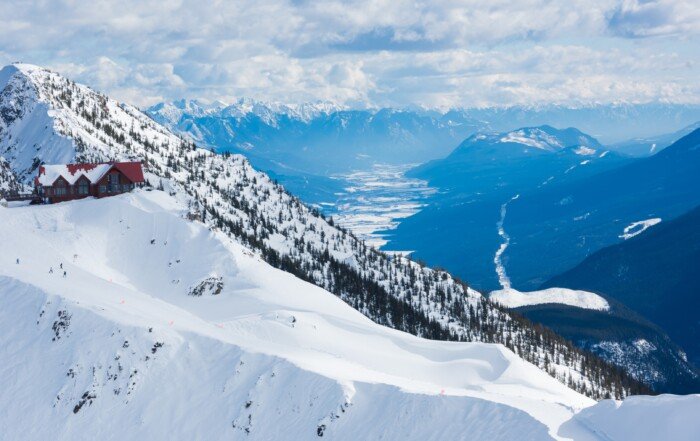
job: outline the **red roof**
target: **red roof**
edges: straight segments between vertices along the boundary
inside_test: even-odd
[[[35,180],[35,184],[52,185],[57,179],[61,177],[67,181],[71,185],[82,176],[88,179],[92,184],[96,184],[100,180],[112,169],[116,169],[126,176],[132,183],[141,183],[145,182],[142,167],[140,162],[108,162],[106,163],[86,163],[47,165],[40,166],[38,174]]]
[[[75,175],[78,171],[87,172],[92,170],[99,165],[103,165],[100,163],[78,163],[76,164],[66,164],[66,167],[71,175]]]
[[[120,171],[130,180],[134,183],[141,183],[145,182],[142,166],[140,162],[118,162],[113,164],[114,168],[118,169]]]

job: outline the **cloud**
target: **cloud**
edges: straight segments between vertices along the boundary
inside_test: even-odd
[[[215,1],[205,7],[199,1],[101,0],[89,2],[0,1],[0,54],[2,60],[21,60],[51,67],[124,100],[143,106],[181,97],[228,101],[241,96],[288,102],[331,100],[353,105],[408,105],[451,106],[554,102],[663,100],[700,102],[700,92],[696,85],[700,13],[692,1],[570,0],[442,0],[424,1],[408,0],[296,1],[264,0]]]
[[[677,35],[686,36],[700,34],[700,8],[696,1],[674,0],[624,0],[611,13],[608,20],[609,27],[613,33],[621,36],[633,38],[667,35]]]

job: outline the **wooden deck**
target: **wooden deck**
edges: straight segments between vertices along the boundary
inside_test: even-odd
[[[23,201],[32,201],[41,202],[41,199],[38,194],[34,193],[0,193],[0,199],[4,199],[8,202]]]

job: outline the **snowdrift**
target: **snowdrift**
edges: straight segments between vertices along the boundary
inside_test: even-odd
[[[523,292],[510,288],[493,291],[489,294],[489,298],[493,301],[497,302],[509,308],[516,308],[524,306],[555,303],[593,310],[606,311],[610,309],[608,302],[602,297],[592,292],[555,287],[537,291],[527,292]]]

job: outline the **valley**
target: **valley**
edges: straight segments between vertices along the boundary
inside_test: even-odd
[[[338,199],[331,203],[319,203],[322,212],[328,216],[332,216],[338,225],[348,229],[369,245],[381,250],[387,242],[387,235],[398,226],[402,219],[416,214],[436,191],[424,180],[407,177],[404,173],[414,165],[375,164],[368,169],[336,176],[348,185],[337,195]]]

